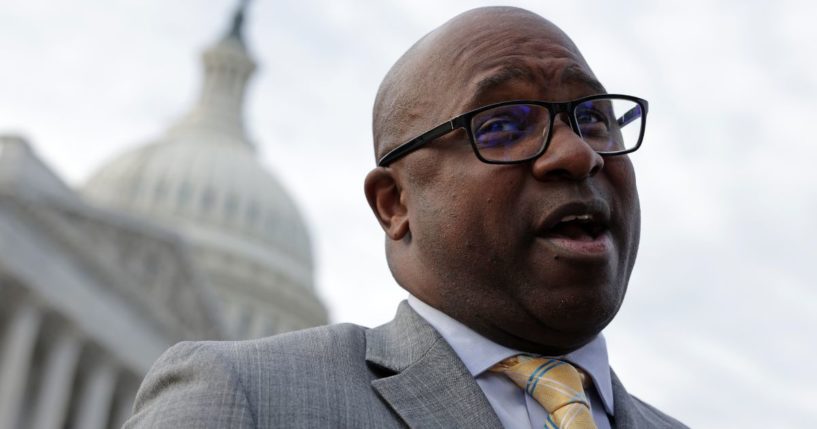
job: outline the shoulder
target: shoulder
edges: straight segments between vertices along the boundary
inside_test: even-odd
[[[232,348],[232,353],[248,355],[271,352],[286,355],[308,353],[314,356],[325,356],[324,352],[331,352],[345,354],[363,353],[365,349],[365,337],[367,328],[352,324],[347,323],[341,324],[329,325],[291,332],[259,339],[234,342],[228,342]]]
[[[365,356],[366,350],[366,328],[351,324],[339,324],[307,329],[255,340],[227,342],[206,343],[200,347],[212,348],[212,353],[218,354],[223,361],[227,362],[249,389],[259,381],[259,375],[265,375],[270,382],[280,381],[287,382],[296,374],[332,372],[359,377],[366,372]],[[309,383],[309,380],[300,380],[299,384]]]
[[[360,357],[362,360],[365,355],[365,333],[367,329],[353,324],[340,324],[319,327],[252,340],[236,341],[189,341],[181,342],[168,349],[154,364],[148,375],[170,371],[182,375],[192,374],[198,371],[213,372],[238,376],[244,376],[256,373],[260,370],[289,365],[314,365],[316,361],[337,362],[339,357]]]
[[[141,385],[134,402],[134,414],[125,424],[124,428],[147,427],[193,427],[198,428],[217,427],[221,424],[226,424],[231,427],[255,427],[251,413],[247,413],[248,405],[247,397],[235,372],[230,361],[224,358],[223,349],[214,342],[182,342],[168,349],[152,366]]]
[[[274,409],[286,409],[287,405],[297,406],[296,402],[315,395],[329,396],[336,395],[327,386],[337,385],[352,393],[363,394],[368,390],[370,379],[365,362],[365,328],[349,324],[340,324],[309,329],[255,340],[183,342],[168,349],[154,364],[145,378],[135,400],[133,416],[126,427],[163,427],[181,424],[185,427],[256,427],[259,421],[268,422],[270,417],[267,412]]]
[[[204,370],[208,372],[215,371],[235,376],[249,389],[257,375],[269,372],[285,372],[305,366],[312,368],[323,366],[364,365],[366,345],[365,334],[368,329],[352,324],[337,324],[324,326],[257,339],[240,341],[217,341],[183,342],[171,347],[155,364],[151,372],[167,367],[186,368],[186,371]]]

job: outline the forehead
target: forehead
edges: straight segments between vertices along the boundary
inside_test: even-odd
[[[377,157],[459,114],[491,103],[516,99],[539,99],[549,101],[562,101],[605,92],[573,43],[559,28],[540,16],[525,10],[508,7],[488,7],[465,12],[425,36],[407,51],[388,72],[378,91],[373,114],[373,133]]]
[[[441,56],[449,56],[448,66],[442,69],[441,77],[445,82],[445,91],[438,93],[459,106],[475,107],[490,102],[503,101],[502,98],[536,98],[554,101],[605,92],[604,88],[597,80],[574,44],[562,31],[545,19],[529,12],[510,14],[482,14],[454,25],[442,33],[437,41]]]
[[[484,65],[481,70],[476,71],[463,81],[464,85],[461,90],[467,106],[475,107],[506,99],[530,98],[551,101],[566,101],[588,95],[606,93],[606,89],[593,75],[588,68],[568,59],[552,59],[545,61],[528,60],[517,63],[506,62],[490,66]]]

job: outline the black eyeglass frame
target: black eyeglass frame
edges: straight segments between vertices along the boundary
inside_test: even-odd
[[[550,102],[539,100],[513,100],[490,104],[462,114],[454,118],[391,150],[378,161],[378,166],[385,167],[426,144],[459,128],[464,128],[468,135],[470,143],[475,154],[480,161],[490,164],[517,164],[526,162],[539,157],[546,151],[551,139],[553,124],[557,115],[564,113],[568,118],[569,125],[574,133],[581,137],[578,123],[575,117],[575,109],[579,104],[598,99],[615,99],[628,100],[636,103],[641,109],[641,127],[638,141],[634,147],[620,151],[610,152],[598,152],[603,156],[612,156],[621,155],[633,152],[641,146],[643,140],[648,109],[648,101],[638,97],[620,94],[599,94],[564,102]],[[548,109],[550,117],[547,133],[541,148],[533,155],[524,159],[508,161],[500,160],[489,160],[482,157],[477,147],[470,123],[473,116],[490,109],[512,104],[526,104],[542,106]]]

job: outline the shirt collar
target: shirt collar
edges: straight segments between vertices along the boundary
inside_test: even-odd
[[[463,324],[420,300],[412,295],[408,295],[408,304],[424,319],[438,331],[462,361],[473,377],[477,377],[497,363],[509,357],[523,353],[517,350],[500,345],[482,336]],[[613,399],[612,384],[605,340],[602,334],[598,334],[593,340],[584,346],[566,355],[557,357],[580,367],[592,380],[608,414],[613,415]]]

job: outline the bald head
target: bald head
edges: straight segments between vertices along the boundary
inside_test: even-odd
[[[450,118],[448,113],[459,100],[446,95],[456,91],[463,94],[480,90],[474,86],[482,86],[527,72],[525,67],[514,67],[513,51],[544,39],[554,42],[541,51],[541,55],[558,57],[572,54],[584,62],[571,40],[556,26],[541,16],[523,9],[511,7],[484,7],[462,13],[426,35],[411,47],[391,68],[380,85],[374,105],[373,120],[374,151],[377,159],[395,147],[428,129]],[[485,71],[484,61],[497,61],[496,66],[502,68],[502,72],[479,79],[477,67]]]

